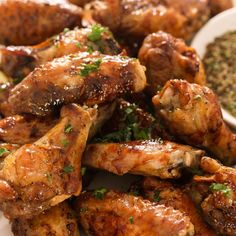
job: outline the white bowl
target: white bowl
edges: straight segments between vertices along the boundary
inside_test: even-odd
[[[197,34],[193,40],[191,46],[196,49],[196,50],[201,58],[203,58],[208,44],[214,41],[215,38],[220,36],[229,31],[233,31],[236,30],[236,7],[235,7],[220,14],[211,19]],[[236,128],[236,117],[232,116],[229,112],[224,109],[222,109],[223,116],[225,121],[230,125],[235,128]]]

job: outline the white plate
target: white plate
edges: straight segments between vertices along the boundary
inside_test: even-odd
[[[226,11],[218,15],[213,18],[203,27],[201,29],[196,35],[192,43],[192,47],[195,48],[201,58],[203,58],[208,44],[214,41],[215,38],[220,36],[229,31],[231,31],[236,30],[236,7],[234,8]],[[231,115],[230,113],[223,109],[222,110],[223,116],[225,121],[233,127],[236,128],[236,118]]]

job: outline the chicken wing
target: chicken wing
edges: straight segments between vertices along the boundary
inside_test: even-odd
[[[44,42],[34,46],[12,46],[4,47],[0,48],[0,69],[6,74],[14,78],[17,78],[20,83],[21,78],[22,79],[30,73],[34,68],[55,58],[57,58],[74,53],[78,52],[95,51],[99,51],[105,54],[112,55],[119,54],[121,50],[118,44],[113,37],[111,32],[106,28],[99,25],[94,25],[89,28],[80,29],[76,28],[70,31],[68,29],[58,35],[53,37],[49,39]]]
[[[27,77],[11,91],[9,99],[9,105],[14,108],[15,113],[30,113],[42,116],[49,114],[54,109],[56,105],[65,104],[73,102],[83,103],[87,105],[94,105],[114,100],[118,96],[130,92],[139,92],[146,86],[146,79],[144,69],[136,59],[120,56],[111,56],[101,55],[97,53],[92,54],[84,53],[70,55],[56,59],[37,68]]]
[[[195,176],[195,184],[204,183],[208,185],[209,192],[207,197],[203,198],[201,205],[202,210],[207,220],[212,227],[223,236],[231,236],[236,235],[236,172],[235,168],[232,168],[223,166],[215,160],[207,157],[204,157],[201,161],[201,168],[208,174],[205,176]]]
[[[33,144],[28,144],[23,146],[15,152],[7,156],[4,161],[3,167],[0,171],[0,207],[3,211],[6,217],[10,219],[22,217],[29,218],[63,201],[73,195],[79,195],[81,190],[81,156],[84,150],[89,131],[92,121],[89,112],[73,104],[62,107],[61,115],[61,119],[56,126],[51,129],[47,134]]]
[[[194,49],[186,45],[182,39],[175,38],[169,34],[160,31],[160,32],[151,34],[146,37],[141,48],[139,52],[139,59],[142,64],[147,68],[146,73],[148,85],[148,88],[152,95],[156,94],[157,89],[165,85],[168,80],[175,79],[185,79],[191,83],[195,83],[203,85],[205,84],[205,74],[203,66],[201,61]]]
[[[74,213],[67,203],[64,202],[37,216],[32,219],[17,219],[13,220],[12,225],[12,231],[15,236],[44,236],[48,235],[53,236],[79,236],[79,232],[77,223],[77,219]]]
[[[206,0],[196,0],[138,0],[96,0],[87,5],[86,8],[88,12],[85,16],[89,16],[91,15],[94,20],[99,22],[103,25],[108,26],[113,32],[131,36],[143,38],[149,34],[161,30],[168,32],[177,37],[186,39],[190,39],[207,20],[209,17],[209,9]]]
[[[148,177],[143,180],[142,187],[144,193],[144,197],[159,204],[162,204],[169,207],[173,207],[176,210],[178,210],[183,213],[191,219],[189,220],[193,223],[195,231],[195,236],[216,236],[217,234],[203,221],[202,217],[191,199],[181,188],[169,182],[161,180],[152,177]]]
[[[137,141],[121,143],[90,144],[87,147],[83,157],[83,164],[93,167],[106,170],[119,175],[123,175],[129,173],[152,176],[157,176],[164,179],[169,178],[175,178],[180,177],[182,168],[185,167],[195,168],[198,166],[199,160],[204,154],[204,151],[198,150],[191,147],[161,140],[149,140],[145,141]]]
[[[62,0],[56,0],[52,1],[48,0],[5,0],[0,2],[0,43],[8,45],[32,45],[41,42],[49,37],[54,35],[62,31],[65,27],[69,27],[69,28],[81,25],[81,9],[74,5]]]
[[[166,125],[171,133],[190,145],[196,146],[207,149],[226,164],[230,165],[231,164],[236,163],[236,135],[231,132],[226,125],[223,120],[219,103],[213,91],[206,87],[195,84],[191,84],[186,81],[180,80],[172,80],[167,82],[161,92],[153,98],[153,102],[156,109],[157,115],[161,116]]]
[[[79,217],[80,222],[87,234],[93,236],[146,236],[165,236],[169,235],[174,236],[189,236],[194,235],[194,228],[188,217],[170,207],[166,207],[163,205],[157,205],[141,198],[121,193],[111,191],[107,192],[104,188],[102,193],[98,190],[93,193],[84,193],[76,200],[76,207]]]

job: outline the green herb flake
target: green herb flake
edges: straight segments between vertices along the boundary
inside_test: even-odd
[[[87,170],[87,168],[86,167],[82,167],[81,170],[81,175],[84,176]]]
[[[66,173],[70,173],[74,171],[74,167],[71,165],[67,165],[69,166],[65,166],[63,169],[64,172]]]
[[[106,31],[107,30],[103,27],[99,25],[96,24],[92,26],[91,30],[92,30],[90,34],[88,35],[88,39],[93,42],[95,42],[101,40],[102,34],[102,33]]]
[[[202,100],[202,96],[200,95],[196,95],[195,97],[194,95],[194,100]]]
[[[13,81],[14,85],[18,84],[25,78],[19,77],[15,78],[13,78]]]
[[[78,48],[81,48],[82,46],[80,42],[77,42],[76,45]]]
[[[62,139],[61,142],[64,147],[67,147],[69,145],[69,141],[66,139]]]
[[[64,129],[64,132],[67,134],[71,133],[73,130],[73,128],[71,124],[67,124]]]
[[[105,195],[106,194],[108,190],[105,188],[101,188],[96,190],[93,192],[93,195],[96,199],[103,200]]]
[[[9,154],[11,152],[6,148],[0,148],[0,157],[1,157],[6,154]]]
[[[129,220],[130,224],[134,224],[134,219],[132,215],[130,218],[129,216]]]
[[[48,182],[52,183],[50,182],[52,182],[52,174],[50,173],[46,173],[46,175]]]
[[[161,200],[160,193],[160,191],[159,190],[155,190],[154,192],[153,201],[158,202]]]
[[[224,196],[230,197],[232,193],[232,190],[226,185],[218,183],[212,183],[210,186],[210,190],[213,192],[222,192],[222,193],[226,195]]]
[[[82,64],[81,69],[79,74],[81,75],[79,76],[85,77],[89,75],[89,74],[98,70],[102,61],[101,59],[98,59],[89,64]]]

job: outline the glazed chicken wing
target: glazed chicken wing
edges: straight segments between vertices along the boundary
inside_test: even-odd
[[[207,184],[209,188],[209,192],[207,196],[202,200],[201,207],[206,219],[213,228],[223,236],[232,236],[236,235],[236,172],[235,168],[232,168],[223,166],[215,160],[207,157],[204,157],[201,161],[201,166],[203,170],[207,173],[206,176],[195,176],[195,184],[203,183]]]
[[[180,177],[182,168],[185,167],[195,168],[198,166],[199,160],[204,154],[204,151],[195,149],[189,146],[181,145],[166,141],[150,140],[145,141],[137,141],[121,143],[105,143],[91,144],[87,146],[83,159],[83,164],[93,167],[106,170],[119,175],[123,175],[129,173],[152,176],[157,176],[164,179],[167,178],[175,178]]]
[[[15,236],[53,236],[79,236],[79,231],[77,223],[77,219],[74,213],[67,203],[64,202],[39,215],[34,217],[33,219],[15,219],[12,223],[12,231]]]
[[[177,209],[189,217],[194,226],[195,232],[195,236],[216,236],[217,234],[205,223],[196,207],[190,197],[179,187],[169,182],[161,180],[152,177],[148,177],[143,180],[142,186],[142,190],[143,188],[145,198],[146,198],[159,204],[162,204],[169,207],[173,207],[176,211]]]
[[[70,55],[56,59],[37,68],[27,77],[11,91],[9,98],[9,105],[14,108],[15,113],[30,113],[42,116],[49,114],[53,110],[56,105],[65,104],[73,102],[77,102],[88,105],[94,105],[114,100],[117,96],[122,95],[128,92],[139,92],[146,86],[146,79],[144,69],[136,59],[120,56],[111,56],[101,55],[97,53],[92,54],[84,53]]]
[[[160,115],[171,133],[190,145],[196,146],[207,149],[226,164],[231,164],[236,163],[236,135],[231,132],[226,125],[223,120],[219,103],[213,91],[206,87],[195,84],[191,84],[186,81],[180,80],[172,80],[167,82],[161,92],[152,99],[158,116]]]
[[[81,24],[81,9],[74,5],[62,0],[52,0],[54,1],[46,0],[5,0],[0,2],[0,44],[10,45],[31,45],[42,42],[44,40],[62,31],[66,27],[72,28]]]
[[[88,12],[86,16],[90,14],[94,20],[99,22],[102,24],[107,26],[116,33],[122,32],[122,35],[126,35],[143,38],[149,34],[161,30],[170,33],[176,37],[180,37],[186,39],[190,39],[206,21],[209,16],[209,10],[207,5],[207,1],[203,0],[150,0],[100,0],[96,0],[85,6]]]
[[[139,59],[141,63],[147,68],[146,73],[149,91],[154,95],[159,87],[164,86],[167,81],[173,79],[184,79],[190,82],[190,83],[205,84],[205,74],[203,66],[201,61],[194,49],[186,45],[182,39],[175,38],[169,34],[162,32],[154,33],[146,37],[141,48],[139,52]]]
[[[80,29],[76,28],[70,31],[65,30],[60,34],[49,39],[44,42],[34,46],[12,46],[4,47],[0,48],[0,69],[6,74],[14,78],[22,79],[30,73],[34,68],[55,58],[57,58],[74,53],[78,52],[95,51],[99,51],[105,54],[112,55],[118,54],[121,52],[120,48],[118,44],[113,37],[111,32],[106,28],[99,25],[94,25],[89,28]]]
[[[163,205],[157,205],[141,198],[132,196],[131,195],[110,191],[105,194],[105,196],[99,195],[95,193],[84,193],[76,200],[76,208],[79,215],[79,220],[86,233],[91,236],[165,236],[169,235],[174,236],[190,236],[194,235],[194,228],[188,217],[170,207],[166,207]]]
[[[22,217],[29,218],[63,201],[73,195],[79,195],[81,190],[81,156],[84,150],[89,132],[92,122],[89,112],[74,104],[70,104],[62,108],[61,114],[61,118],[58,124],[54,127],[44,136],[33,144],[26,144],[16,151],[8,155],[5,159],[2,167],[0,171],[0,207],[3,211],[6,217],[10,219]]]

